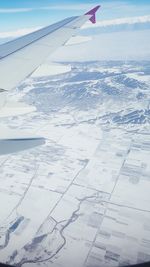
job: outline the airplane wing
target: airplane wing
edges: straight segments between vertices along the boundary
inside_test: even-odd
[[[20,82],[28,76],[38,68],[50,54],[54,52],[59,47],[64,45],[86,21],[90,20],[92,23],[96,23],[95,15],[100,6],[99,5],[82,16],[71,17],[59,22],[19,38],[4,44],[0,45],[0,88],[7,91],[17,86],[19,82]]]
[[[17,130],[6,128],[8,127],[3,127],[0,131],[0,155],[4,155],[12,153],[15,153],[24,150],[32,148],[45,144],[45,140],[44,138],[29,132],[24,132],[26,131],[20,130],[18,132],[18,128]]]
[[[15,87],[24,79],[30,75],[44,62],[46,58],[58,48],[66,44],[67,42],[84,23],[89,20],[93,23],[97,22],[96,21],[96,13],[100,6],[99,5],[82,16],[71,17],[47,27],[44,28],[4,44],[0,45],[0,117],[11,116],[23,114],[30,112],[32,109],[31,107],[23,105],[16,105],[8,104],[7,97],[7,92],[11,89]],[[14,132],[7,128],[3,132],[1,128],[1,130],[0,139],[0,155],[11,153],[30,148],[37,146],[44,143],[44,139],[38,136],[18,131]]]

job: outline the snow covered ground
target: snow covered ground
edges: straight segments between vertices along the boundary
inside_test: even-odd
[[[150,166],[149,162],[150,154],[150,112],[149,108],[150,90],[150,62],[109,62],[72,63],[59,69],[59,74],[46,72],[48,76],[40,74],[28,79],[9,95],[14,99],[18,98],[37,107],[37,112],[17,117],[1,119],[1,125],[6,125],[13,129],[27,129],[46,138],[46,144],[38,148],[0,157],[0,261],[11,264],[15,266],[80,267],[121,266],[150,260],[149,246],[150,242]]]

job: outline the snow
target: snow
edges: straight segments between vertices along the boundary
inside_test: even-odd
[[[36,76],[26,80],[19,88],[11,92],[11,97],[15,99],[19,92],[19,98],[30,104],[34,104],[37,110],[33,113],[23,116],[2,119],[2,126],[8,125],[15,132],[27,129],[45,138],[47,142],[42,146],[9,155],[0,155],[0,246],[1,252],[0,261],[14,265],[33,266],[75,267],[103,266],[121,266],[150,260],[149,248],[150,236],[150,213],[149,180],[150,172],[149,157],[150,153],[149,118],[149,108],[147,104],[149,97],[149,66],[144,62],[90,62],[85,64],[81,63],[74,63],[67,65],[71,70],[62,74],[57,74],[40,77]],[[144,77],[144,84],[140,77]]]

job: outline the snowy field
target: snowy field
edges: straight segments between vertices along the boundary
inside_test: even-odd
[[[0,261],[19,267],[37,266],[54,267],[82,267],[119,266],[150,261],[150,142],[150,62],[117,62],[109,61],[107,62],[69,63],[59,67],[57,75],[55,63],[51,67],[46,65],[32,77],[28,79],[17,88],[10,93],[10,98],[24,101],[35,106],[37,110],[32,113],[23,116],[1,119],[1,126],[8,126],[13,129],[28,130],[46,138],[46,144],[34,149],[10,155],[0,156]]]

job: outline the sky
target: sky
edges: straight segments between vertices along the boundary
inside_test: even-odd
[[[98,16],[98,20],[106,20],[126,17],[150,15],[150,0],[130,0],[126,1],[118,0],[107,0],[97,1],[89,0],[85,1],[77,0],[73,1],[49,0],[4,0],[0,0],[0,31],[8,31],[15,30],[22,27],[26,28],[31,26],[31,28],[36,27],[47,25],[61,19],[71,16],[83,14],[85,12],[90,8],[98,4],[102,6],[101,12],[99,12]]]
[[[11,0],[0,0],[0,39],[4,41],[10,38],[14,38],[22,34],[25,34],[38,28],[44,26],[46,26],[55,22],[74,15],[81,15],[96,5],[101,5],[101,9],[97,16],[98,22],[96,26],[91,25],[88,23],[80,33],[86,35],[94,35],[94,37],[98,43],[97,48],[101,43],[105,44],[109,39],[112,46],[111,48],[107,43],[108,51],[105,50],[106,60],[108,55],[108,60],[115,51],[111,51],[114,44],[116,47],[115,38],[119,45],[120,46],[124,45],[124,50],[118,53],[124,53],[127,58],[127,49],[130,50],[129,43],[132,36],[131,32],[134,32],[134,37],[139,43],[137,44],[138,50],[142,51],[141,53],[146,59],[150,56],[148,51],[150,40],[147,35],[150,35],[150,0],[103,0],[99,1],[87,0],[86,1],[76,0],[71,1],[67,0],[63,1],[59,0]],[[98,59],[101,59],[104,47],[98,54]],[[91,44],[87,45],[85,43],[85,48],[89,51]],[[119,42],[124,36],[126,37],[123,44]],[[127,48],[125,50],[125,44],[128,38]],[[146,47],[141,45],[144,44],[144,39],[146,43]],[[143,54],[143,48],[145,50],[145,54]],[[128,56],[133,51],[129,51]],[[85,49],[82,45],[81,48]],[[70,51],[72,52],[72,47]],[[118,59],[116,55],[114,56]],[[140,38],[141,35],[142,41]],[[65,57],[66,53],[64,53]]]

